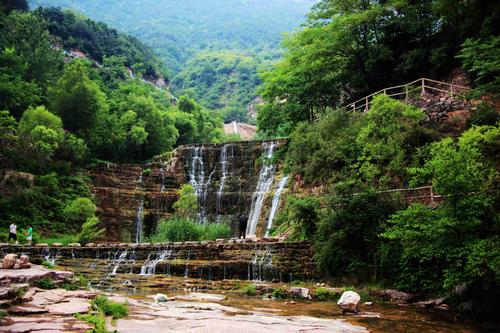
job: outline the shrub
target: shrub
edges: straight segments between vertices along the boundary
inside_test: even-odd
[[[174,216],[173,218],[161,221],[158,225],[155,234],[150,237],[151,242],[177,242],[188,241],[211,240],[215,240],[219,238],[229,238],[232,233],[230,226],[224,223],[217,224],[213,223],[200,224],[191,219],[179,216]]]
[[[7,311],[3,310],[0,310],[0,319],[7,317],[8,314]]]
[[[273,288],[272,296],[276,299],[285,299],[289,296],[288,295],[285,289],[281,288],[275,288],[274,290]]]
[[[154,242],[163,242],[168,241],[173,242],[192,241],[196,241],[200,239],[200,230],[197,223],[192,220],[178,216],[174,216],[174,217],[168,220],[161,221],[157,227],[156,233],[150,238]]]
[[[97,209],[95,204],[93,203],[91,199],[87,198],[80,197],[75,199],[66,206],[63,211],[63,214],[66,220],[70,222],[74,222],[82,224],[90,218],[94,217]]]
[[[45,260],[42,262],[42,266],[43,266],[49,269],[53,269],[55,266],[52,262]]]
[[[242,289],[241,287],[241,292],[249,296],[255,296],[257,293],[256,286],[253,284],[247,284],[249,285],[245,285]]]
[[[82,244],[86,244],[93,241],[105,233],[105,229],[99,229],[98,227],[99,223],[100,223],[98,218],[96,217],[92,217],[87,219],[87,220],[82,226],[81,232],[78,236],[78,241]]]
[[[54,289],[57,287],[52,279],[48,278],[43,278],[37,282],[37,286],[42,289],[49,290]]]
[[[325,288],[318,288],[315,292],[314,294],[314,298],[320,301],[332,301],[337,300],[340,296],[340,294],[335,292],[333,292]]]
[[[105,316],[112,316],[113,319],[119,319],[128,316],[128,306],[124,303],[118,303],[110,300],[105,296],[99,296],[91,301],[92,306],[94,310],[102,312]]]
[[[106,328],[106,320],[104,316],[100,313],[96,314],[88,314],[84,315],[78,314],[75,315],[76,318],[87,322],[94,325],[94,329],[93,329],[87,332],[92,333],[110,333]]]
[[[219,223],[210,223],[199,226],[201,230],[201,236],[200,240],[209,240],[214,241],[217,239],[226,239],[231,237],[232,233],[231,227],[227,224],[223,223],[217,224]]]
[[[174,203],[173,207],[175,210],[177,215],[181,217],[194,219],[198,211],[198,201],[195,190],[192,185],[188,184],[184,184],[178,192],[179,197],[177,201]]]

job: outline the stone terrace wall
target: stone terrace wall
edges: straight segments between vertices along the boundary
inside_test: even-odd
[[[248,241],[210,242],[191,242],[149,245],[121,244],[103,244],[98,246],[82,247],[40,247],[0,246],[0,256],[8,253],[29,254],[31,262],[40,263],[44,260],[54,260],[59,267],[92,276],[98,275],[105,276],[111,273],[140,274],[144,265],[151,264],[166,251],[170,254],[163,260],[156,263],[154,273],[214,280],[231,279],[271,281],[314,280],[317,276],[311,244],[307,242],[256,242]]]

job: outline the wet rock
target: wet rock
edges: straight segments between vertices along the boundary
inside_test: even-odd
[[[307,299],[312,299],[311,294],[310,296],[310,291],[308,288],[300,287],[291,287],[289,290],[290,295],[293,297],[297,297]]]
[[[31,268],[31,265],[29,261],[29,257],[26,255],[21,255],[21,256],[18,262],[18,267],[21,269],[26,269]]]
[[[61,247],[64,245],[61,243],[54,243],[53,242],[52,247]]]
[[[374,296],[381,299],[390,301],[394,301],[400,303],[407,303],[411,301],[415,296],[415,295],[408,293],[392,289],[386,289],[384,290],[372,290],[369,292],[371,296]]]
[[[364,305],[369,306],[373,306],[373,302],[365,302]]]
[[[2,261],[2,268],[5,269],[13,269],[16,263],[17,259],[17,255],[15,254],[6,254]]]
[[[47,247],[50,246],[46,243],[38,243],[34,246],[39,247]]]
[[[159,293],[158,293],[154,296],[154,300],[157,304],[158,303],[168,302],[169,300],[167,296],[163,294]]]
[[[94,243],[88,243],[84,246],[89,247],[94,247],[97,245]]]
[[[227,296],[218,294],[199,293],[195,293],[193,292],[183,296],[178,296],[178,299],[187,300],[205,301],[214,302],[218,302],[227,299]]]
[[[342,295],[338,301],[337,304],[343,311],[344,312],[358,312],[359,308],[359,304],[361,300],[361,298],[359,294],[353,291],[347,291],[342,294]]]
[[[81,247],[81,244],[79,243],[72,243],[68,244],[68,247]]]

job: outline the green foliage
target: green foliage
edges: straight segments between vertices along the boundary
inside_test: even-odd
[[[493,92],[498,84],[498,38],[500,22],[500,4],[478,0],[458,2],[448,0],[426,1],[391,0],[387,1],[321,0],[314,7],[303,29],[286,37],[283,44],[286,50],[283,58],[272,71],[264,73],[261,93],[270,106],[261,109],[258,119],[259,128],[268,135],[280,135],[285,128],[294,127],[302,121],[319,119],[329,108],[335,108],[348,101],[354,101],[381,89],[422,77],[440,76],[460,65],[456,56],[464,42],[460,58],[464,60],[465,67],[475,75],[480,89]]]
[[[204,106],[211,109],[223,109],[224,116],[224,120],[227,124],[232,121],[249,121],[246,108],[256,96],[256,87],[260,84],[260,80],[257,75],[257,68],[259,65],[255,59],[247,55],[237,53],[233,51],[207,51],[198,53],[194,58],[190,60],[184,65],[184,69],[175,77],[173,83],[178,90],[192,89],[195,93],[194,97]],[[185,102],[182,98],[179,101],[179,109],[183,110]]]
[[[99,314],[85,314],[87,315],[75,314],[76,318],[87,322],[95,326],[93,329],[88,332],[91,333],[112,333],[106,329],[106,320],[105,316],[101,313],[97,313]]]
[[[278,287],[280,288],[274,288],[272,292],[272,297],[279,300],[288,298],[288,295],[286,290],[282,288]]]
[[[63,210],[63,214],[68,222],[82,224],[87,221],[91,218],[95,216],[97,208],[91,199],[87,198],[76,198],[66,206]]]
[[[65,129],[81,135],[87,134],[88,132],[96,123],[98,114],[106,112],[108,107],[105,94],[101,90],[96,82],[92,81],[89,77],[88,64],[81,60],[77,60],[67,64],[63,74],[56,84],[50,91],[51,109],[63,119]]]
[[[35,177],[35,181],[33,186],[28,186],[18,187],[17,190],[5,196],[0,196],[0,228],[7,228],[13,221],[20,227],[26,227],[31,224],[36,231],[41,231],[43,236],[66,234],[71,231],[75,234],[79,231],[80,225],[72,223],[66,223],[65,217],[62,213],[64,208],[71,202],[77,198],[82,197],[90,198],[91,193],[89,187],[90,181],[85,175],[77,174],[70,176],[59,176],[53,172],[49,174]]]
[[[166,220],[161,221],[158,225],[154,235],[151,236],[152,242],[163,242],[167,241],[171,242],[194,241],[199,240],[200,236],[200,232],[199,225],[195,221],[188,219],[180,217],[173,217],[172,219]]]
[[[49,290],[56,289],[57,287],[53,280],[49,278],[43,278],[37,282],[37,287],[45,290]]]
[[[82,226],[82,230],[80,232],[77,237],[79,243],[84,244],[90,243],[105,234],[105,229],[99,229],[100,222],[98,218],[94,216],[95,217],[89,217],[86,221]]]
[[[339,293],[333,292],[325,288],[319,288],[315,290],[314,295],[314,299],[321,301],[336,301],[340,298],[341,294]]]
[[[500,217],[498,213],[498,186],[495,180],[498,176],[496,156],[490,155],[491,149],[498,152],[499,146],[500,131],[498,127],[484,126],[486,127],[474,127],[463,134],[456,143],[447,138],[432,145],[431,156],[424,167],[413,170],[416,175],[430,178],[436,191],[446,197],[445,203],[434,210],[416,203],[406,210],[398,212],[390,218],[388,229],[381,235],[391,241],[386,247],[398,248],[399,259],[399,274],[396,280],[400,287],[410,290],[436,291],[443,289],[450,289],[461,283],[483,279],[499,284],[500,268],[500,251],[498,251],[498,237]]]
[[[52,262],[45,260],[42,262],[42,266],[43,266],[49,269],[53,269],[55,266]]]
[[[253,296],[257,295],[257,290],[255,285],[253,284],[248,284],[246,285],[240,289],[241,292],[248,296]]]
[[[0,319],[2,319],[8,316],[8,312],[4,310],[0,310]]]
[[[156,231],[149,239],[153,242],[175,242],[190,241],[213,240],[224,238],[228,238],[232,235],[232,231],[229,225],[222,223],[218,224],[212,223],[200,224],[191,219],[175,216],[170,219],[161,221],[158,225]]]
[[[395,204],[390,200],[385,199],[376,194],[365,193],[358,195],[339,198],[333,197],[328,210],[320,220],[318,231],[315,238],[316,250],[315,257],[318,268],[325,276],[338,279],[351,277],[363,281],[370,280],[375,272],[373,265],[377,259],[380,243],[377,239],[380,232],[384,230],[384,223],[396,209]]]
[[[479,126],[489,125],[493,126],[497,124],[500,120],[500,114],[495,108],[490,105],[486,103],[481,103],[478,108],[467,121],[469,127],[474,125]]]
[[[294,227],[292,238],[298,240],[308,239],[315,234],[317,226],[316,224],[320,214],[320,201],[313,197],[298,198],[290,195],[287,199],[284,212],[279,215],[276,223],[279,224],[284,221],[289,225]]]
[[[225,223],[209,223],[200,226],[201,231],[200,234],[200,240],[205,240],[214,241],[218,239],[229,239],[232,235],[232,231],[230,225]]]
[[[194,189],[192,185],[188,184],[184,184],[178,191],[178,197],[177,201],[172,205],[175,210],[177,215],[184,218],[193,218],[197,216],[198,210],[198,201],[197,196]]]
[[[94,310],[99,311],[106,316],[110,316],[114,319],[119,319],[128,316],[128,309],[127,304],[123,303],[118,303],[110,300],[105,296],[97,296],[94,300],[90,301]]]
[[[500,37],[496,36],[492,36],[484,39],[468,39],[463,43],[462,48],[458,56],[463,62],[463,67],[471,73],[473,77],[477,92],[481,95],[491,95],[498,100],[500,92]]]
[[[76,235],[58,235],[48,238],[40,238],[38,242],[42,243],[46,243],[50,245],[54,244],[55,243],[59,243],[65,245],[78,242],[78,239]]]

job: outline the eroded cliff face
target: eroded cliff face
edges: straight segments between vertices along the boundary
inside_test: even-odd
[[[130,164],[126,165],[100,164],[88,171],[93,182],[93,191],[98,207],[98,214],[106,230],[106,239],[116,241],[141,242],[144,235],[151,235],[160,219],[171,216],[174,212],[172,207],[177,198],[177,192],[183,184],[189,183],[195,188],[200,206],[198,217],[200,223],[225,222],[231,223],[236,233],[237,217],[242,214],[249,216],[249,233],[264,236],[275,194],[283,184],[278,163],[272,159],[274,155],[283,145],[285,141],[269,141],[267,142],[239,142],[224,144],[182,146],[176,149],[171,156],[158,157],[152,163],[142,165]]]

